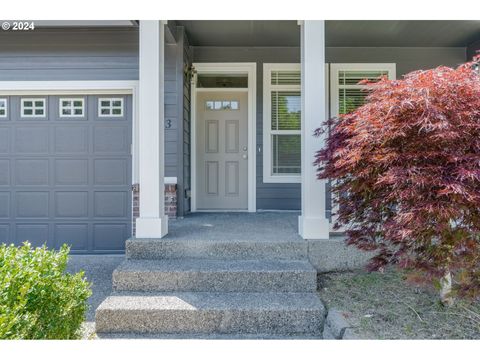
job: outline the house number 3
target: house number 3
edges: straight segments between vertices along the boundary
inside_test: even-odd
[[[170,129],[172,125],[172,120],[170,119],[166,119],[165,122],[165,127],[166,129]]]

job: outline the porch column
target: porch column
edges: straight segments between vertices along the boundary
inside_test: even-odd
[[[165,198],[164,191],[164,75],[164,21],[145,21],[141,20],[139,30],[139,97],[138,101],[139,109],[139,191],[139,210],[140,216],[136,221],[136,238],[160,238],[168,234],[168,218],[165,214],[164,205]]]
[[[324,136],[313,137],[314,130],[321,126],[326,117],[325,68],[325,39],[324,20],[320,21],[301,21],[301,85],[302,97],[301,120],[301,181],[302,213],[299,217],[299,234],[305,239],[329,239],[329,222],[326,216],[325,208],[326,196],[326,181],[317,179],[313,164],[315,152],[324,146]]]

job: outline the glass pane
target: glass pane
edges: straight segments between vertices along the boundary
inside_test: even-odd
[[[83,113],[82,109],[74,109],[74,114],[77,115],[83,115]]]
[[[43,101],[35,101],[35,106],[38,107],[43,107],[44,105]]]
[[[71,115],[71,109],[67,108],[63,109],[62,110],[62,115]]]
[[[24,115],[33,115],[33,110],[31,109],[24,109]]]
[[[44,110],[42,109],[35,109],[35,115],[42,115],[44,114]]]
[[[234,110],[238,110],[239,108],[239,102],[237,101],[231,101],[231,109]]]
[[[69,100],[62,100],[62,107],[66,107],[70,106],[71,101]]]
[[[115,108],[112,110],[112,114],[115,115],[121,115],[121,109],[117,108]]]
[[[101,104],[102,107],[109,107],[110,105],[110,101],[108,100],[102,100],[100,104]]]
[[[0,108],[0,116],[5,116],[6,112],[5,114],[5,109],[4,108]]]
[[[275,175],[301,174],[301,139],[300,135],[272,135],[272,166],[273,164],[272,173]]]
[[[213,110],[214,108],[214,102],[212,101],[206,101],[206,109],[209,110]]]
[[[388,71],[380,70],[360,71],[352,70],[347,71],[339,71],[339,85],[357,85],[361,81],[367,79],[371,81],[377,81],[383,76],[388,76]]]
[[[31,107],[33,106],[33,102],[31,101],[24,101],[23,103],[24,107]]]
[[[82,107],[83,103],[82,101],[74,101],[74,106],[77,107]]]
[[[110,109],[106,108],[102,109],[101,110],[101,114],[104,115],[110,115]]]
[[[271,116],[272,130],[300,130],[301,124],[301,100],[300,91],[273,91],[271,95]]]
[[[197,74],[197,87],[200,88],[248,88],[248,76],[245,74]]]
[[[365,99],[368,93],[365,89],[339,89],[339,114],[346,114],[351,112],[361,106],[365,103]]]
[[[222,107],[222,102],[220,101],[215,101],[214,104],[214,109],[216,110],[220,110]]]
[[[0,101],[0,109],[2,109],[6,108],[6,101],[7,100],[3,99],[1,100]]]
[[[120,100],[115,100],[112,105],[116,107],[121,107],[122,105],[122,101]]]
[[[223,101],[222,104],[222,109],[227,110],[231,109],[231,106],[230,101]]]

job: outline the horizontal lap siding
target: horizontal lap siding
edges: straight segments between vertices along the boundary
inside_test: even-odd
[[[120,30],[104,29],[75,30],[57,29],[53,30],[39,30],[24,32],[0,32],[0,80],[42,80],[46,81],[61,80],[133,80],[138,79],[138,31],[134,29],[124,29]]]

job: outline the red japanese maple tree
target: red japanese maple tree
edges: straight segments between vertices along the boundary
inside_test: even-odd
[[[395,264],[402,268],[411,270],[412,277],[439,284],[441,300],[445,304],[452,304],[454,294],[476,296],[480,294],[480,76],[474,69],[475,62],[463,64],[455,69],[442,66],[431,70],[411,72],[400,80],[381,79],[377,82],[366,83],[370,91],[363,106],[350,113],[328,121],[323,128],[328,130],[325,148],[317,152],[315,164],[319,179],[332,179],[332,193],[339,206],[336,227],[345,226],[348,244],[375,253],[369,263],[370,270],[382,270],[387,264]],[[317,129],[317,135],[325,130]]]

